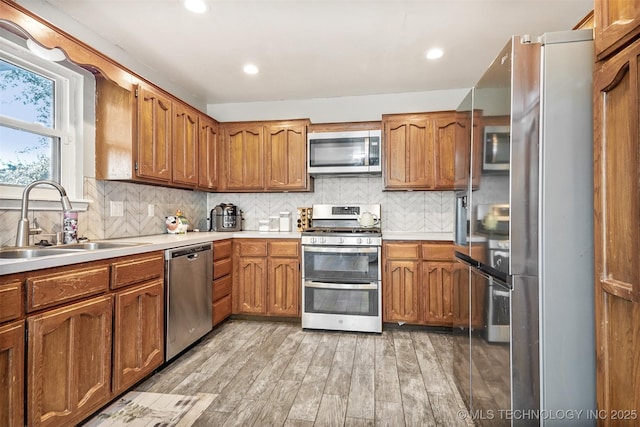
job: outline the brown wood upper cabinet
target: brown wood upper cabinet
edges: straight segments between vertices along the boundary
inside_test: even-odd
[[[96,178],[104,180],[122,180],[156,184],[175,187],[209,190],[216,190],[218,185],[219,138],[217,122],[213,119],[159,89],[144,83],[139,83],[128,90],[98,75],[96,81],[97,100],[96,105]]]
[[[595,47],[597,59],[601,60],[613,54],[626,44],[630,42],[640,34],[640,2],[633,0],[595,0],[594,6],[595,28]]]
[[[461,121],[455,111],[445,111],[443,112],[383,115],[382,120],[384,136],[384,177],[386,189],[410,190],[448,190],[465,187],[467,181],[469,152],[470,125]],[[460,160],[456,164],[456,156]]]
[[[195,187],[199,183],[198,166],[199,121],[200,113],[196,110],[184,104],[178,103],[173,104],[173,136],[172,159],[172,181],[177,184],[184,184],[191,187]]]
[[[199,121],[199,129],[198,152],[199,163],[198,168],[198,187],[207,190],[214,190],[218,189],[219,178],[220,158],[219,154],[221,137],[218,123],[213,119],[207,116],[200,116]]]
[[[223,174],[220,178],[220,189],[226,191],[252,191],[256,192],[269,191],[304,191],[309,189],[309,180],[306,168],[306,128],[309,120],[296,120],[294,121],[259,122],[238,122],[221,124],[224,130],[224,163]]]

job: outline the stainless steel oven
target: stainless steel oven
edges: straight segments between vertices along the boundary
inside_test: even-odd
[[[302,233],[302,328],[371,332],[381,333],[382,328],[381,267],[380,259],[381,249],[381,234],[379,228],[359,227],[356,216],[368,212],[379,216],[379,205],[351,206],[313,205],[313,226]]]
[[[486,320],[487,325],[486,332],[486,338],[488,342],[510,342],[510,289],[504,286],[499,282],[489,279],[488,284]],[[489,266],[501,272],[508,273],[509,259],[509,240],[503,239],[489,239],[487,245]]]

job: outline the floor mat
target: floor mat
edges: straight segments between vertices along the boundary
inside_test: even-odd
[[[84,426],[94,427],[121,426],[141,427],[145,426],[168,427],[190,427],[211,403],[216,395],[200,393],[194,396],[143,392],[129,392],[89,420]]]

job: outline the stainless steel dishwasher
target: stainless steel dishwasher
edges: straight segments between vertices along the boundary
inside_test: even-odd
[[[168,361],[207,333],[212,330],[212,281],[213,273],[212,244],[198,244],[176,248],[165,251],[166,316],[165,360]]]

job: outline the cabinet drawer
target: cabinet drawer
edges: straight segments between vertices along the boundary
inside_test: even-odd
[[[385,256],[388,258],[413,259],[420,259],[420,245],[411,243],[386,243],[385,246]]]
[[[454,246],[451,244],[428,243],[430,244],[422,244],[422,259],[427,260],[450,261],[454,261]]]
[[[0,285],[0,323],[19,318],[24,314],[24,306],[22,298],[22,280],[16,279]]]
[[[29,312],[44,308],[107,291],[109,286],[109,264],[103,264],[82,268],[70,269],[66,271],[57,269],[48,273],[35,276],[27,277],[26,281],[27,291],[27,311]]]
[[[239,256],[267,256],[267,242],[263,241],[251,242],[249,241],[239,242]]]
[[[214,261],[213,266],[213,278],[214,280],[224,276],[230,274],[232,269],[232,262],[230,258]]]
[[[269,247],[269,255],[276,257],[299,257],[299,245],[297,241],[273,241],[268,243]]]
[[[231,294],[232,288],[232,283],[231,276],[227,274],[227,276],[217,280],[213,281],[213,298],[212,296],[213,301],[216,301],[227,295]]]
[[[228,295],[213,303],[213,324],[214,326],[231,315],[232,306],[231,304],[232,302],[231,295]]]
[[[232,248],[232,240],[224,240],[222,241],[218,241],[213,243],[213,260],[217,260],[225,258],[229,258],[231,256]]]
[[[164,276],[164,261],[162,253],[154,253],[152,256],[136,256],[114,262],[111,266],[111,289],[115,289],[139,283]]]

